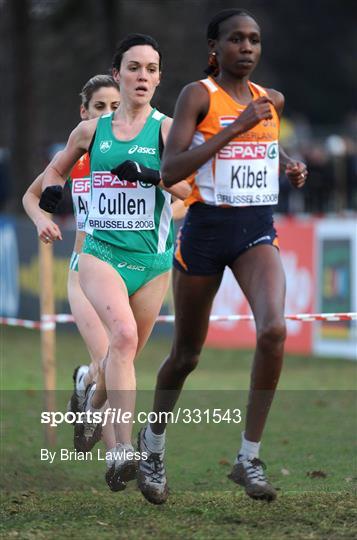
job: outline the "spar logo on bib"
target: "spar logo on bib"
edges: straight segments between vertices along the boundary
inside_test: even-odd
[[[92,177],[93,185],[93,189],[99,189],[99,190],[111,188],[114,189],[137,189],[137,183],[131,182],[124,180],[118,179],[118,177],[109,172],[105,171],[99,171],[97,172],[93,172]]]
[[[89,193],[90,191],[90,178],[80,178],[76,179],[73,179],[73,192],[74,194],[81,193]]]
[[[273,143],[268,147],[267,154],[268,158],[273,159],[274,159],[278,156],[279,150],[278,152],[278,147],[277,143]]]
[[[101,140],[100,143],[99,148],[102,153],[105,153],[109,151],[112,145],[112,140]]]
[[[220,150],[218,153],[218,158],[222,160],[258,160],[265,159],[267,152],[267,145],[263,143],[257,143],[231,142]],[[275,145],[271,144],[269,148]]]

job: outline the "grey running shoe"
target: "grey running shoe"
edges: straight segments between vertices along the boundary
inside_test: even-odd
[[[159,505],[165,503],[168,497],[169,491],[167,483],[166,474],[163,460],[164,456],[164,451],[160,453],[154,453],[149,450],[146,444],[145,437],[146,428],[143,428],[138,435],[138,448],[141,458],[139,463],[138,476],[138,486],[144,496],[150,503]],[[147,459],[143,459],[145,455],[147,455]]]
[[[70,400],[66,409],[70,412],[76,413],[82,411],[83,404],[85,397],[85,390],[79,390],[78,387],[83,378],[87,373],[89,369],[87,365],[83,365],[77,367],[74,371],[73,376],[74,390]]]
[[[117,446],[111,451],[113,459],[107,461],[107,471],[105,475],[106,482],[111,490],[115,492],[124,490],[128,481],[134,480],[137,476],[138,465],[137,460],[134,459],[134,449],[132,445],[124,444],[117,444]]]
[[[82,422],[76,422],[74,425],[74,446],[77,451],[86,452],[91,450],[97,442],[101,439],[102,431],[102,421],[98,422],[89,422],[84,417]],[[88,402],[91,397],[93,393],[93,388],[95,385],[95,383],[91,383],[87,388],[85,394],[85,398],[82,406],[79,412],[85,412],[87,407]]]
[[[259,458],[247,459],[240,455],[238,457],[238,462],[233,467],[232,471],[228,476],[232,481],[244,487],[247,495],[254,499],[261,500],[272,501],[276,499],[277,493],[270,483],[267,480],[264,473],[265,465]]]

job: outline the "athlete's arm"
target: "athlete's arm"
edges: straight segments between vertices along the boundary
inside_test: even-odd
[[[170,187],[166,187],[162,179],[160,185],[164,190],[169,192],[175,197],[183,202],[190,194],[192,189],[191,186],[186,179],[185,179]],[[173,123],[173,119],[167,116],[162,123],[161,127],[161,131],[163,142],[165,147],[168,136]],[[173,207],[174,214],[173,215],[173,219],[182,219],[178,213],[178,217],[175,217],[175,211],[179,212],[179,208],[182,206],[178,204]],[[182,216],[182,217],[186,214],[186,209]]]
[[[121,180],[125,180],[134,183],[139,182],[150,185],[158,186],[167,191],[177,198],[184,200],[191,194],[191,187],[188,182],[184,180],[169,188],[165,186],[161,178],[160,171],[158,170],[147,167],[137,161],[130,160],[126,160],[111,170],[111,173],[117,176]],[[57,186],[52,186],[53,188]]]
[[[272,118],[270,106],[271,100],[267,97],[261,97],[251,102],[235,121],[205,142],[199,146],[189,150],[198,123],[206,116],[209,106],[209,97],[208,90],[201,84],[196,82],[188,85],[183,89],[176,104],[173,124],[168,137],[164,152],[162,167],[161,171],[164,184],[169,187],[181,180],[187,178],[212,157],[229,142],[238,135],[247,131],[263,120]]]
[[[42,184],[44,173],[43,171],[28,188],[24,195],[22,200],[25,211],[36,227],[39,238],[45,243],[51,243],[55,240],[62,240],[61,232],[58,226],[40,209],[39,204],[42,188]]]
[[[55,157],[50,163],[46,169],[43,181],[43,190],[50,186],[63,186],[73,167],[78,160],[88,149],[96,128],[98,118],[95,119],[82,121],[71,133],[65,148],[59,153]]]
[[[290,181],[295,187],[300,188],[304,185],[308,174],[305,163],[291,159],[279,143],[279,161],[281,170],[286,174]],[[279,117],[281,119],[285,103],[285,99],[283,94],[273,89],[268,89],[267,91],[270,98],[271,99]]]
[[[74,165],[78,160],[88,149],[94,133],[98,119],[83,121],[73,130],[69,138],[65,149],[58,154],[54,158],[46,169],[43,181],[43,190],[39,204],[42,209],[48,212],[54,212],[58,204],[62,197],[63,186]]]
[[[182,200],[175,200],[171,205],[172,212],[172,216],[175,221],[183,219],[187,212],[188,208],[184,203]]]
[[[178,182],[178,183],[171,187],[166,187],[162,180],[160,185],[163,189],[182,201],[183,201],[188,198],[191,193],[192,189],[190,184],[185,180],[183,180]]]

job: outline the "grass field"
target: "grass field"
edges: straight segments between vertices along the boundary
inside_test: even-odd
[[[104,465],[93,457],[93,461],[63,461],[55,459],[53,465],[40,460],[40,449],[45,447],[40,416],[43,404],[39,334],[35,332],[1,327],[2,401],[2,483],[3,502],[1,534],[5,538],[103,538],[144,539],[148,538],[229,539],[322,539],[353,538],[357,536],[356,513],[356,441],[356,364],[338,359],[308,358],[287,355],[283,375],[265,433],[261,456],[268,466],[267,475],[279,491],[279,499],[272,504],[250,501],[241,490],[226,478],[239,445],[241,426],[230,422],[169,425],[167,447],[167,466],[171,494],[166,506],[155,507],[144,501],[133,483],[123,492],[114,494],[109,491],[103,479]],[[192,409],[240,408],[244,414],[252,353],[248,351],[220,351],[207,349],[203,352],[201,365],[188,381],[180,406]],[[58,378],[56,398],[58,410],[64,410],[71,390],[71,374],[75,366],[86,361],[86,352],[80,339],[75,333],[60,332],[57,341],[57,368]],[[137,363],[138,381],[138,410],[149,410],[157,368],[169,350],[169,340],[152,340]],[[57,427],[57,453],[62,448],[71,449],[72,429],[68,424]]]

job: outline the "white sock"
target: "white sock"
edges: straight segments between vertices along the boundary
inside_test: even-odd
[[[148,424],[145,430],[144,435],[145,441],[148,448],[151,452],[157,453],[161,453],[164,451],[165,445],[165,430],[163,434],[157,434],[153,433],[150,424]]]
[[[258,458],[259,456],[259,451],[261,442],[254,442],[248,441],[245,437],[244,431],[242,434],[242,444],[235,462],[236,464],[238,461],[238,456],[241,456],[241,458],[250,459]]]
[[[85,380],[85,376],[86,376],[89,370],[89,366],[84,365],[79,368],[79,369],[76,376],[76,390],[82,392],[84,392],[86,388]]]

